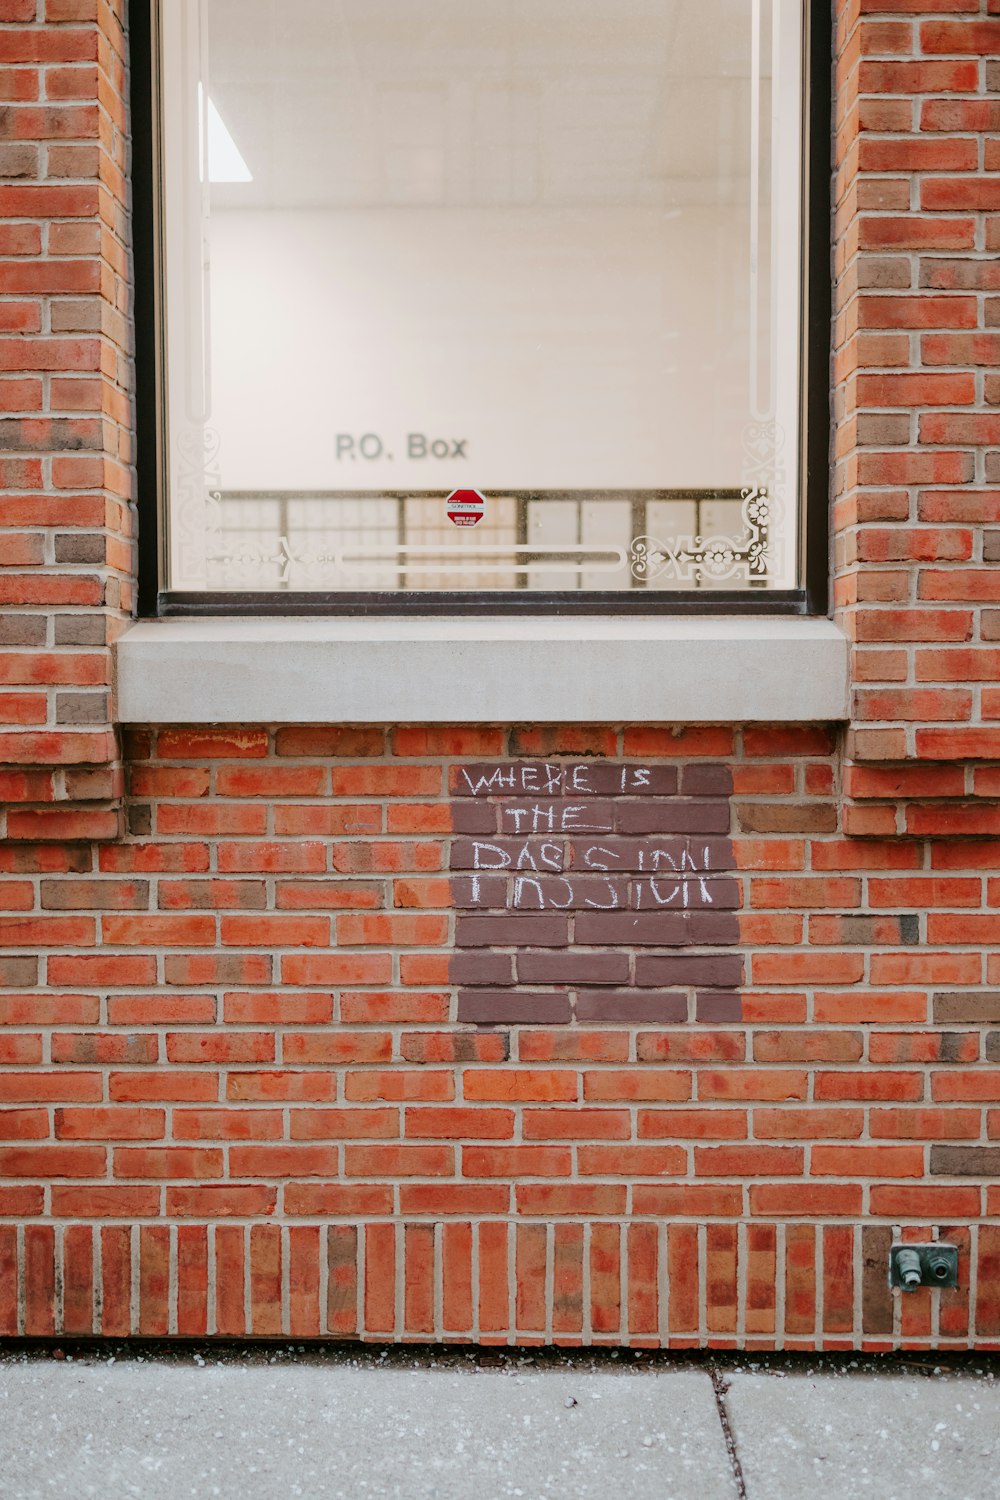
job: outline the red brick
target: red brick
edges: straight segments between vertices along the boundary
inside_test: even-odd
[[[1000,814],[1000,613],[993,571],[1000,518],[1000,277],[1000,146],[999,105],[984,86],[1000,11],[966,0],[867,0],[839,12],[834,607],[854,646],[854,716],[845,748],[831,726],[156,726],[123,731],[133,828],[121,837],[112,726],[57,727],[58,689],[107,690],[112,638],[131,612],[130,426],[122,349],[111,332],[30,335],[50,294],[105,296],[116,324],[128,293],[121,169],[120,12],[97,0],[46,0],[46,22],[14,31],[36,8],[10,0],[1,37],[11,138],[46,140],[52,179],[0,188],[7,296],[0,393],[24,452],[0,460],[8,543],[3,594],[28,624],[3,669],[0,799],[11,804],[0,862],[0,1010],[7,1161],[36,1168],[0,1192],[0,1214],[22,1221],[29,1332],[52,1336],[61,1264],[65,1331],[86,1333],[97,1302],[105,1335],[271,1337],[296,1337],[539,1340],[736,1345],[891,1342],[891,1328],[854,1327],[855,1223],[962,1225],[1000,1207],[979,1181],[924,1182],[926,1145],[1000,1140],[988,986],[999,986]],[[734,855],[746,992],[680,995],[673,1024],[455,1025],[448,783],[462,759],[618,756],[665,763],[684,796],[741,798]],[[979,1309],[943,1300],[937,1325],[925,1297],[902,1305],[901,1337],[923,1347],[1000,1333],[1000,1243],[980,1224]],[[51,534],[96,535],[102,562],[47,568]],[[55,613],[71,634],[94,611],[94,648],[39,645],[33,621]],[[61,1161],[96,1174],[85,1177],[37,1185]],[[0,1229],[0,1286],[10,1285],[11,1253]]]
[[[503,1214],[509,1210],[509,1189],[506,1184],[498,1185],[492,1182],[456,1183],[436,1181],[429,1184],[401,1183],[399,1187],[400,1209],[404,1214],[431,1215],[435,1216],[461,1214]],[[391,1203],[391,1190],[385,1189],[389,1196]]]
[[[337,1097],[337,1077],[329,1072],[307,1073],[241,1070],[229,1074],[226,1080],[226,1099],[235,1102],[264,1102],[283,1101],[306,1102],[327,1102]],[[211,1091],[190,1096],[194,1098],[213,1100],[219,1097],[214,1075],[193,1074],[189,1077],[197,1079],[207,1076],[213,1085]]]
[[[583,1097],[588,1102],[641,1100],[646,1101],[686,1101],[692,1097],[691,1072],[655,1069],[625,1071],[613,1070],[592,1071],[585,1074],[583,1081]],[[468,1091],[468,1074],[465,1085]]]
[[[102,1177],[106,1169],[106,1150],[99,1146],[80,1146],[32,1145],[34,1146],[0,1147],[0,1176],[14,1178],[23,1177],[44,1179],[54,1177]]]
[[[919,28],[921,49],[925,54],[971,55],[996,54],[1000,49],[1000,21],[979,20],[943,21],[924,21]]]
[[[283,1042],[283,1061],[289,1064],[304,1064],[323,1063],[334,1064],[383,1062],[389,1060],[391,1053],[391,1038],[387,1033],[359,1031],[349,1032],[338,1029],[321,1032],[286,1033]],[[247,1057],[247,1061],[270,1059],[255,1059]]]
[[[404,1111],[404,1133],[409,1139],[434,1138],[461,1140],[466,1139],[508,1139],[513,1136],[515,1116],[513,1110],[423,1107]]]
[[[923,217],[907,214],[895,216],[867,214],[860,221],[858,229],[858,243],[863,250],[948,250],[973,249],[975,244],[975,220],[971,217],[942,219],[931,216]],[[863,362],[867,364],[902,364],[906,361],[895,356],[884,359],[874,358],[869,351]]]
[[[314,986],[323,984],[352,986],[362,984],[384,985],[392,979],[392,960],[388,954],[331,954],[325,955],[284,956],[281,960],[281,978],[286,984]]]
[[[918,296],[865,296],[859,300],[859,322],[861,327],[888,328],[975,328],[977,324],[977,305],[974,298],[958,296],[930,296],[925,293]],[[935,178],[924,182],[923,187],[926,196],[928,189],[941,187],[940,180]],[[959,187],[959,179],[952,186]]]
[[[443,916],[353,915],[337,917],[336,922],[337,943],[346,946],[370,945],[389,946],[401,945],[412,946],[421,945],[440,946],[447,942],[448,918]]]
[[[736,1178],[798,1176],[802,1175],[804,1164],[804,1151],[798,1147],[752,1145],[707,1147],[698,1145],[694,1149],[695,1176]]]
[[[565,1177],[569,1174],[572,1158],[568,1148],[536,1145],[499,1146],[464,1145],[461,1152],[462,1173],[469,1178],[488,1177],[515,1178],[524,1177]]]
[[[166,1193],[166,1212],[174,1218],[256,1218],[273,1213],[277,1200],[275,1188],[214,1182],[203,1187],[189,1188],[167,1188]]]
[[[745,1139],[748,1133],[748,1119],[746,1111],[711,1108],[678,1109],[671,1107],[663,1110],[640,1109],[637,1114],[637,1133],[640,1139]]]
[[[91,1219],[112,1218],[156,1218],[160,1211],[160,1190],[156,1187],[140,1187],[100,1183],[69,1187],[53,1184],[51,1191],[53,1217],[75,1219],[83,1217]]]
[[[807,1139],[856,1139],[862,1134],[864,1127],[864,1113],[858,1110],[809,1107],[800,1109],[754,1109],[753,1114],[754,1135],[759,1139],[792,1141]]]
[[[186,1071],[175,1068],[165,1068],[146,1072],[112,1072],[108,1079],[109,1098],[115,1102],[209,1102],[218,1099],[218,1075],[208,1071]]]
[[[245,1279],[246,1253],[246,1232],[242,1226],[218,1226],[215,1232],[216,1327],[223,1336],[240,1336],[247,1333]]]
[[[904,1147],[864,1145],[833,1146],[815,1145],[811,1151],[811,1172],[818,1177],[826,1176],[849,1177],[860,1176],[868,1178],[887,1177],[918,1177],[923,1175],[923,1162],[924,1154],[922,1146]]]
[[[409,1145],[347,1145],[344,1154],[344,1170],[347,1177],[387,1176],[396,1177],[449,1177],[453,1175],[455,1162],[453,1149],[447,1146]]]
[[[870,1196],[871,1210],[875,1215],[939,1219],[947,1215],[956,1215],[962,1218],[977,1218],[981,1211],[981,1195],[979,1187],[960,1187],[936,1185],[922,1186],[872,1185]]]
[[[332,1184],[290,1183],[284,1189],[284,1204],[286,1213],[293,1215],[306,1215],[327,1214],[353,1216],[386,1215],[392,1212],[393,1189],[383,1186],[361,1186],[339,1183]]]
[[[172,1119],[172,1132],[175,1140],[252,1140],[280,1138],[283,1133],[281,1112],[268,1110],[241,1110],[227,1107],[218,1109],[174,1109]]]
[[[268,748],[268,736],[265,730],[182,729],[164,729],[157,735],[157,753],[163,759],[239,759],[265,756]]]
[[[751,1184],[749,1189],[750,1209],[753,1216],[801,1219],[805,1217],[856,1217],[861,1213],[862,1189],[854,1184],[775,1183],[771,1184]]]
[[[177,1234],[177,1329],[180,1336],[203,1337],[208,1330],[208,1232],[205,1226],[180,1225]]]
[[[389,1109],[354,1109],[342,1107],[335,1109],[290,1110],[290,1133],[293,1140],[381,1139],[397,1137],[400,1133],[399,1112]],[[278,1139],[282,1133],[281,1115],[274,1115],[274,1130],[267,1133]],[[449,1132],[414,1129],[405,1131],[409,1136],[445,1134]],[[258,1119],[261,1112],[250,1112],[250,1121]],[[219,1111],[224,1119],[230,1111]]]
[[[222,1176],[223,1156],[220,1149],[163,1146],[158,1148],[144,1147],[117,1147],[114,1151],[114,1176],[121,1178],[206,1178]]]
[[[924,1093],[924,1078],[919,1072],[843,1072],[818,1072],[815,1076],[814,1095],[817,1100],[888,1100],[911,1101],[921,1100]]]
[[[154,1109],[105,1108],[78,1108],[57,1108],[54,1113],[56,1138],[63,1140],[114,1140],[161,1139],[165,1132],[165,1111]]]
[[[467,1100],[526,1101],[538,1101],[561,1100],[575,1103],[578,1093],[578,1076],[570,1071],[534,1069],[517,1072],[509,1071],[499,1072],[488,1069],[467,1070],[463,1076],[464,1095]]]

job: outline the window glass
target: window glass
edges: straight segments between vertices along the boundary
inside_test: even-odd
[[[638,591],[794,588],[798,581],[800,312],[801,0],[793,0],[170,0],[161,7],[164,227],[169,425],[167,526],[170,588],[180,591]]]

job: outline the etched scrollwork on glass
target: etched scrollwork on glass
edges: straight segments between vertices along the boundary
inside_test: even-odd
[[[743,457],[741,483],[745,488],[764,487],[768,493],[771,516],[768,567],[769,583],[780,587],[785,571],[787,540],[783,530],[774,526],[779,514],[784,518],[788,483],[785,431],[781,424],[772,418],[748,422],[742,433]]]
[[[221,545],[222,529],[221,506],[221,471],[219,467],[220,437],[213,429],[192,425],[183,428],[176,438],[175,488],[172,514],[174,538],[175,570],[187,586],[205,586],[210,560]]]
[[[716,583],[736,577],[748,582],[767,579],[771,555],[771,534],[778,517],[778,508],[763,484],[741,490],[741,518],[745,527],[740,536],[681,536],[666,542],[651,536],[633,538],[630,553],[631,574],[642,584],[661,578],[698,585]]]

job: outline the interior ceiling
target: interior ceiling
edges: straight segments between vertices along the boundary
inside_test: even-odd
[[[749,171],[751,0],[205,0],[208,22],[208,89],[255,179],[249,184],[213,184],[213,204],[232,207],[515,206],[675,205],[745,201]]]

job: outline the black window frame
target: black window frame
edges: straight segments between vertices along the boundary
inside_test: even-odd
[[[829,610],[832,266],[832,18],[826,6],[803,5],[804,122],[801,365],[800,589],[782,590],[453,591],[415,592],[228,591],[178,592],[163,587],[163,507],[166,502],[166,393],[162,289],[159,276],[163,210],[159,197],[160,103],[157,45],[159,0],[127,0],[130,85],[136,463],[138,527],[138,613],[140,618],[234,615],[600,615],[766,614],[824,616]]]

